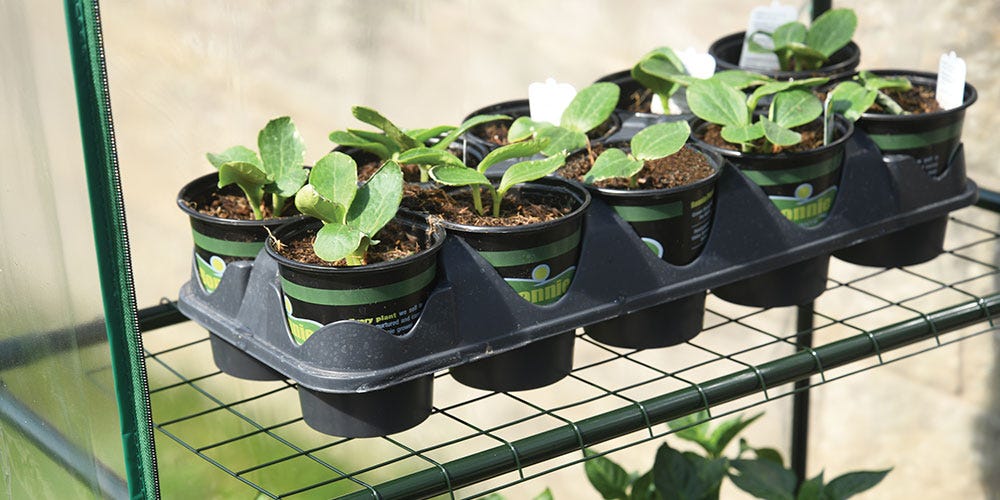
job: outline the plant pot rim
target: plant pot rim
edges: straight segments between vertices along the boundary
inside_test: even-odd
[[[477,115],[497,113],[504,114],[501,109],[504,108],[512,108],[523,107],[527,110],[530,105],[528,99],[516,99],[496,103],[481,107],[472,112],[463,119],[466,120]],[[611,130],[599,137],[592,140],[597,141],[609,138],[622,128],[622,119],[613,110],[606,121],[610,120],[612,124]],[[486,139],[476,135],[470,130],[468,134],[482,141],[486,141]],[[512,117],[511,122],[517,118]],[[524,116],[530,116],[527,112]]]
[[[715,56],[720,46],[738,39],[741,47],[747,31],[740,31],[723,36],[716,40],[709,46],[708,53],[715,57],[717,64],[717,71],[729,69],[743,69],[767,75],[777,79],[786,79],[819,72],[836,74],[850,71],[860,64],[860,48],[853,40],[833,54],[847,49],[848,55],[843,61],[823,66],[814,70],[791,71],[781,70],[759,70],[739,67],[738,59],[735,63],[723,60]]]
[[[716,181],[722,172],[722,162],[720,156],[700,145],[689,142],[685,146],[693,149],[706,157],[714,171],[711,175],[691,183],[669,188],[649,189],[635,189],[603,188],[573,180],[575,182],[579,182],[589,191],[618,198],[641,198],[665,196],[698,188]]]
[[[724,157],[737,158],[744,158],[754,160],[779,159],[792,158],[808,155],[819,154],[837,148],[841,148],[853,135],[855,128],[854,123],[837,114],[834,118],[836,126],[842,127],[843,133],[831,143],[814,149],[804,151],[784,152],[772,154],[760,153],[750,153],[722,148],[707,143],[692,133],[692,139],[698,145],[710,151],[716,152]],[[697,117],[692,123],[692,130],[696,131],[710,123]]]
[[[514,234],[545,229],[572,219],[583,216],[592,199],[590,192],[583,186],[576,182],[558,177],[546,176],[546,177],[519,185],[518,189],[538,189],[555,191],[562,190],[578,199],[580,203],[574,210],[557,219],[517,226],[477,226],[453,222],[442,218],[437,219],[444,228],[470,233]],[[499,181],[500,175],[488,175],[491,181]],[[454,189],[463,189],[461,186]],[[435,214],[430,215],[440,217]]]
[[[430,227],[423,219],[404,212],[398,212],[394,218],[412,227],[418,227],[423,230],[431,229],[431,246],[403,258],[358,266],[327,266],[305,263],[286,258],[273,248],[273,239],[323,224],[317,219],[304,216],[302,220],[295,221],[284,225],[275,232],[274,238],[268,237],[264,247],[269,256],[276,260],[280,266],[284,266],[298,270],[315,272],[327,274],[351,274],[359,272],[392,270],[406,266],[413,262],[439,250],[446,240],[446,233],[442,227]]]
[[[304,214],[299,214],[263,219],[231,219],[214,216],[202,213],[188,206],[190,192],[203,183],[211,182],[214,192],[221,190],[217,187],[218,171],[200,176],[189,182],[180,190],[177,196],[177,204],[181,210],[191,217],[207,223],[226,226],[240,227],[276,226],[306,218]]]
[[[966,81],[964,92],[965,97],[962,104],[956,108],[928,113],[904,115],[898,115],[862,112],[861,119],[868,121],[899,122],[910,122],[939,117],[944,115],[962,112],[978,100],[978,93],[975,87]],[[876,69],[868,71],[881,76],[896,76],[917,77],[922,85],[933,85],[937,78],[937,73],[913,70],[899,69]]]

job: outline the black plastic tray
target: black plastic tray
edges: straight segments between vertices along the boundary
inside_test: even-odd
[[[932,219],[976,202],[977,186],[966,178],[964,154],[960,146],[949,168],[939,178],[931,178],[911,162],[885,164],[874,143],[858,131],[848,143],[839,193],[827,220],[815,228],[802,228],[784,218],[760,189],[727,164],[718,183],[715,218],[708,241],[700,257],[687,266],[673,266],[655,257],[628,226],[597,198],[586,215],[581,253],[576,274],[567,294],[554,305],[536,306],[522,299],[493,270],[491,266],[459,238],[448,238],[439,256],[439,281],[415,327],[404,336],[393,336],[373,326],[347,321],[325,325],[300,346],[291,341],[286,325],[276,263],[262,250],[254,262],[230,264],[214,294],[203,293],[195,277],[181,288],[178,305],[181,312],[263,366],[258,374],[249,366],[245,378],[290,378],[305,388],[322,393],[355,394],[384,389],[452,367],[508,351],[566,331],[730,283],[819,256]],[[634,117],[627,120],[623,132],[648,124],[653,118]]]

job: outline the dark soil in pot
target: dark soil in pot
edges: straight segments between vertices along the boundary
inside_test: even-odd
[[[194,242],[194,264],[197,269],[200,283],[203,291],[210,293],[216,289],[228,264],[237,261],[253,260],[263,247],[269,230],[273,230],[290,221],[302,218],[295,210],[292,202],[287,203],[282,217],[255,220],[250,206],[241,190],[235,184],[218,189],[218,173],[212,173],[198,178],[186,185],[180,192],[177,199],[178,206],[189,216]],[[266,217],[271,217],[271,207],[266,203],[263,210]]]
[[[938,178],[946,172],[960,144],[965,110],[977,100],[977,90],[966,83],[963,105],[950,110],[941,110],[935,96],[936,74],[901,70],[875,70],[875,74],[882,76],[906,76],[914,86],[909,92],[887,91],[911,115],[896,115],[880,113],[882,107],[873,107],[856,122],[857,128],[865,132],[879,148],[886,164],[898,163],[902,169],[909,165],[922,170],[931,178]],[[947,217],[941,217],[906,228],[833,253],[839,259],[856,264],[877,267],[893,267],[917,264],[931,260],[942,252],[946,231]]]
[[[663,260],[674,265],[685,265],[697,258],[707,240],[714,214],[714,196],[716,183],[721,172],[721,158],[712,158],[689,145],[675,154],[658,160],[648,161],[639,175],[636,188],[630,189],[626,179],[607,179],[588,187],[593,195],[604,201],[623,219],[628,222],[647,246]],[[701,332],[704,313],[705,292],[701,292],[686,297],[631,313],[585,327],[586,334],[603,343],[626,348],[652,348],[673,345],[689,340]],[[580,181],[592,165],[590,155],[584,150],[571,156],[557,174]],[[628,143],[609,145],[598,145],[593,152],[595,158],[607,147],[613,146],[627,151]]]
[[[800,79],[817,76],[827,77],[833,80],[840,80],[845,79],[853,75],[860,62],[860,48],[852,41],[832,55],[826,65],[816,70],[801,71],[753,70],[779,80]],[[724,37],[713,42],[707,52],[716,59],[717,71],[737,69],[750,69],[739,67],[739,61],[742,49],[745,32],[738,32]]]
[[[523,116],[529,116],[530,112],[528,100],[524,99],[504,102],[485,107],[475,111],[465,118],[466,120],[474,116],[486,114],[502,114],[510,116],[512,120],[501,120],[485,123],[473,128],[467,135],[469,142],[483,146],[489,150],[508,144],[506,139],[509,125],[513,119]],[[606,121],[587,134],[592,141],[597,141],[609,137],[621,128],[621,119],[613,113]]]
[[[513,188],[501,204],[501,217],[480,216],[472,210],[471,196],[467,188],[441,190],[425,189],[420,199],[404,201],[412,209],[427,213],[442,225],[450,235],[460,237],[484,258],[521,298],[537,305],[556,307],[571,285],[579,256],[585,210],[590,204],[590,195],[577,185],[556,178],[545,178]],[[463,384],[487,390],[504,391],[533,389],[554,383],[567,375],[572,367],[573,333],[564,332],[513,350],[454,367],[450,371],[453,377]],[[489,195],[483,192],[484,203],[488,205]]]

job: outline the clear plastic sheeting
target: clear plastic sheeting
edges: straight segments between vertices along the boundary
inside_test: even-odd
[[[45,2],[28,6],[26,2],[1,1],[0,6],[0,114],[0,150],[4,151],[0,169],[0,282],[3,298],[0,302],[0,498],[102,498],[126,496],[121,438],[99,283],[64,14],[61,3]]]

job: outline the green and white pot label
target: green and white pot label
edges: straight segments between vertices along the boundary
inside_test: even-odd
[[[192,231],[195,247],[194,252],[195,260],[199,281],[202,288],[206,293],[211,293],[216,290],[229,263],[237,261],[254,259],[263,246],[263,241],[242,242],[225,240],[208,236],[197,231]]]
[[[543,305],[554,303],[567,293],[575,272],[582,230],[578,229],[568,236],[550,243],[534,247],[520,249],[492,251],[478,250],[479,254],[488,262],[495,267],[498,273],[522,298],[534,304]]]
[[[789,220],[805,227],[814,227],[826,219],[833,204],[837,191],[837,186],[831,186],[821,193],[814,194],[812,185],[808,183],[803,183],[796,188],[794,196],[779,196],[773,195],[769,197],[782,214]]]

